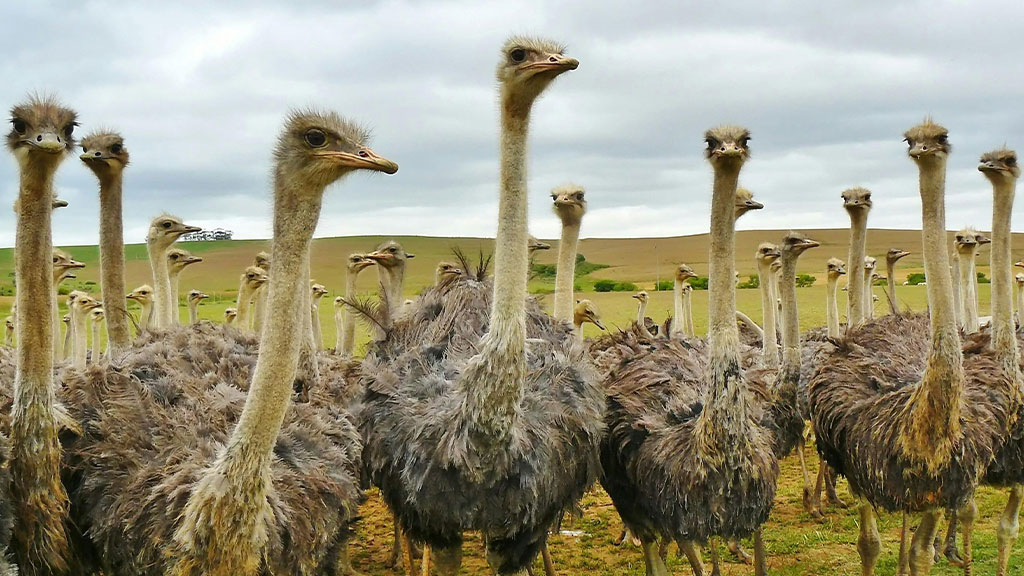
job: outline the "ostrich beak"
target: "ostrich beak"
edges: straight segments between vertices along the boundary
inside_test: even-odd
[[[535,70],[539,72],[550,71],[560,74],[570,70],[576,70],[580,64],[577,59],[563,56],[558,54],[550,54],[546,60],[535,62],[522,67],[523,70]]]
[[[55,199],[52,204],[53,209],[59,208],[63,208],[68,206],[68,202],[65,200],[59,199]]]
[[[599,318],[595,317],[591,317],[590,319],[600,330],[605,331],[606,329],[605,325],[603,324]]]
[[[203,231],[201,227],[187,225],[183,227],[184,231],[184,233],[191,233]]]
[[[764,205],[762,203],[752,200],[747,200],[744,204],[745,207],[750,210],[759,210],[764,208]]]
[[[356,153],[351,153],[339,151],[326,151],[318,153],[318,156],[335,160],[340,165],[349,167],[353,169],[364,169],[392,174],[398,172],[398,165],[394,162],[378,155],[369,148],[363,148]]]
[[[63,153],[66,149],[65,144],[55,132],[51,130],[46,130],[37,134],[35,138],[29,138],[21,140],[41,151],[53,154]]]

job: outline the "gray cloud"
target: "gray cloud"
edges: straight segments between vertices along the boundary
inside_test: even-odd
[[[949,226],[973,224],[986,229],[991,217],[989,187],[974,169],[978,154],[1006,142],[1012,146],[1024,132],[1024,120],[1017,110],[1024,94],[1024,77],[1017,72],[1024,50],[1014,39],[1024,13],[1021,3],[862,2],[841,6],[747,2],[682,4],[658,0],[630,7],[614,2],[362,2],[235,2],[4,4],[0,9],[9,46],[0,66],[0,101],[13,105],[31,91],[55,92],[80,112],[83,134],[99,126],[123,132],[134,161],[125,178],[127,240],[140,241],[149,218],[165,210],[204,226],[232,227],[241,238],[269,236],[269,157],[280,121],[289,107],[312,104],[332,108],[374,127],[376,149],[401,164],[400,173],[386,177],[356,176],[329,193],[318,235],[405,233],[484,236],[493,234],[496,211],[497,135],[494,70],[498,48],[508,32],[540,33],[566,42],[583,65],[557,83],[536,107],[531,146],[532,231],[539,236],[557,236],[557,222],[548,208],[548,189],[569,179],[587,186],[590,209],[583,236],[642,236],[692,234],[707,229],[710,172],[700,156],[704,129],[732,121],[752,128],[754,155],[742,178],[767,208],[740,221],[746,229],[847,225],[838,197],[843,188],[861,184],[875,190],[871,226],[911,228],[920,226],[915,169],[905,156],[900,133],[928,113],[947,126],[956,147],[949,171]],[[98,227],[95,179],[73,158],[58,173],[59,192],[73,204],[54,216],[57,244],[95,243]],[[11,205],[17,189],[14,161],[0,162],[0,203]],[[13,213],[1,210],[0,245],[13,243]]]

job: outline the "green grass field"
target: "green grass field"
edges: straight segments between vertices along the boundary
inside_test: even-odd
[[[824,521],[816,521],[802,511],[799,465],[796,456],[784,460],[776,505],[765,529],[771,574],[793,576],[860,574],[856,544],[858,521],[856,510],[828,510]],[[667,239],[583,240],[579,248],[589,261],[610,266],[578,279],[582,296],[595,302],[609,328],[624,327],[635,318],[637,301],[627,292],[592,293],[593,281],[603,278],[633,282],[650,291],[657,279],[670,279],[674,263],[688,262],[700,273],[707,273],[706,235]],[[608,498],[599,488],[585,498],[583,517],[564,524],[563,533],[552,537],[551,546],[559,575],[640,575],[645,572],[639,549],[611,545],[622,526]],[[182,246],[206,259],[182,275],[181,293],[196,287],[214,296],[200,307],[201,317],[221,322],[224,309],[233,305],[239,276],[257,251],[269,248],[266,241],[188,243]],[[334,347],[333,299],[342,285],[344,259],[349,253],[369,251],[383,239],[378,237],[322,238],[314,243],[313,276],[332,291],[322,302],[320,313],[325,346]],[[798,289],[801,329],[824,325],[825,302],[824,261],[833,256],[845,257],[846,230],[805,231],[824,246],[805,253],[798,271],[814,274],[820,279],[813,287]],[[391,539],[391,520],[378,495],[372,490],[353,541],[354,566],[367,575],[401,574],[385,567]],[[470,254],[492,247],[489,239],[398,237],[408,251],[415,253],[407,274],[406,297],[412,297],[431,282],[437,261],[451,259],[450,248],[457,245]],[[1005,492],[984,488],[977,495],[981,513],[975,535],[975,574],[995,574],[995,526],[1005,501]],[[889,247],[900,247],[917,253],[900,262],[899,282],[911,271],[921,271],[919,231],[880,231],[871,231],[868,253],[881,257]],[[896,574],[900,517],[882,513],[880,523],[884,545],[878,574]],[[753,254],[758,241],[781,239],[783,231],[740,232],[737,267],[744,278],[754,272]],[[98,268],[96,247],[66,247],[73,256],[87,264],[74,286],[97,292]],[[150,281],[144,245],[127,246],[128,289]],[[477,535],[466,535],[464,574],[488,574]],[[672,311],[671,291],[652,292],[647,314],[660,323]],[[927,304],[925,286],[898,286],[900,304],[921,311]],[[738,290],[737,306],[757,321],[761,319],[759,290]],[[707,323],[707,291],[694,291],[693,312],[698,333],[704,333]],[[360,277],[359,288],[365,295],[374,292],[378,282],[372,268]],[[12,262],[11,250],[0,250],[0,279],[9,278]],[[725,576],[754,573],[752,568],[729,561],[723,566]],[[673,551],[669,564],[673,574],[689,574],[689,567]],[[931,574],[944,576],[962,573],[942,560]],[[531,289],[540,293],[554,288],[552,279],[531,281]],[[981,284],[979,297],[983,316],[988,305],[989,285]],[[887,300],[879,286],[876,314],[887,314]],[[1024,566],[1024,542],[1013,556],[1013,566]],[[810,444],[806,454],[814,475],[817,469],[817,460]],[[540,253],[538,262],[554,263],[555,252]],[[8,311],[12,298],[0,296],[0,314]],[[593,338],[600,330],[588,324],[583,335]],[[365,327],[358,327],[362,343],[369,338]],[[542,301],[550,309],[552,296],[543,295]],[[845,310],[845,293],[840,293],[840,310]],[[850,501],[844,483],[839,493]],[[187,309],[182,305],[180,318],[187,319]],[[988,260],[985,252],[978,264]]]

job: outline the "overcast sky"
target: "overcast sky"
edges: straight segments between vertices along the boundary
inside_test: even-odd
[[[310,104],[337,110],[374,128],[373,148],[402,167],[395,176],[356,175],[329,192],[317,236],[365,234],[494,235],[497,191],[497,119],[494,70],[502,40],[510,33],[538,34],[564,42],[582,65],[559,79],[535,107],[531,136],[531,232],[540,237],[557,237],[559,224],[550,209],[549,188],[571,180],[587,187],[590,211],[583,225],[584,237],[672,236],[707,231],[711,175],[701,154],[703,130],[721,123],[740,123],[753,131],[752,156],[740,179],[767,207],[744,218],[742,229],[847,226],[840,191],[859,184],[875,191],[871,227],[919,228],[917,170],[906,156],[901,132],[929,114],[948,128],[953,145],[947,188],[949,226],[991,227],[991,192],[975,165],[979,154],[1002,144],[1024,146],[1024,42],[1019,42],[1024,2],[790,2],[543,2],[305,2],[5,2],[0,5],[6,52],[0,62],[0,102],[8,108],[33,91],[54,93],[80,113],[79,137],[101,126],[122,131],[132,158],[125,182],[126,241],[141,242],[150,219],[166,210],[197,226],[230,228],[242,239],[270,236],[269,153],[287,109]],[[72,205],[55,214],[55,243],[95,244],[98,233],[97,184],[75,155],[58,172],[59,195]],[[0,161],[0,203],[10,207],[18,189],[15,162]],[[14,213],[0,209],[0,246],[14,243]]]

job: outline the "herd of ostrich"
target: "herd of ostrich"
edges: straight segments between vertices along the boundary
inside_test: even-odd
[[[1019,169],[1014,151],[1003,148],[982,155],[978,168],[994,190],[991,240],[970,229],[957,233],[950,257],[945,226],[946,129],[928,119],[904,133],[909,156],[919,171],[928,312],[901,310],[895,295],[894,266],[907,252],[893,248],[887,255],[890,314],[874,316],[871,289],[876,261],[865,254],[871,192],[854,187],[841,194],[851,225],[848,261],[827,260],[827,326],[800,333],[795,280],[799,256],[819,243],[796,232],[756,249],[763,315],[760,325],[736,310],[735,222],[745,212],[762,208],[738,183],[751,143],[748,130],[727,124],[705,132],[705,157],[712,169],[707,338],[695,335],[689,280],[697,275],[686,263],[676,268],[673,316],[660,326],[645,316],[647,293],[637,293],[639,312],[632,327],[585,341],[581,323],[603,324],[595,305],[572,294],[576,248],[586,203],[583,187],[568,184],[552,191],[554,210],[562,222],[553,316],[527,290],[532,251],[550,248],[528,234],[527,141],[532,105],[557,77],[579,66],[557,42],[514,36],[504,44],[498,65],[500,144],[498,219],[493,262],[439,262],[434,283],[413,300],[403,300],[404,269],[412,255],[393,240],[346,261],[346,295],[336,298],[337,347],[325,351],[317,309],[328,290],[311,282],[310,247],[326,188],[357,169],[392,174],[399,166],[368,148],[366,130],[334,112],[305,108],[288,114],[273,152],[273,243],[241,274],[237,303],[220,323],[199,320],[197,308],[207,294],[188,291],[189,323],[179,320],[179,274],[202,259],[172,245],[194,228],[167,214],[153,220],[147,238],[153,282],[126,292],[122,224],[122,176],[130,157],[121,135],[102,131],[75,142],[76,113],[53,98],[34,97],[12,109],[7,145],[20,167],[16,245],[16,305],[6,323],[8,347],[0,348],[4,412],[0,445],[0,575],[159,575],[356,574],[347,551],[368,489],[376,487],[395,518],[392,561],[411,573],[458,574],[466,532],[479,532],[489,566],[499,574],[531,573],[539,556],[548,575],[554,572],[547,536],[598,482],[608,492],[626,528],[619,542],[638,541],[648,576],[667,576],[666,555],[674,542],[697,576],[705,575],[704,546],[720,538],[760,576],[769,568],[762,527],[772,511],[783,457],[800,456],[806,511],[819,517],[825,505],[848,506],[836,493],[836,477],[846,478],[860,513],[858,546],[863,575],[874,575],[881,548],[877,512],[903,513],[900,574],[928,575],[943,549],[947,558],[971,574],[976,488],[982,484],[1010,490],[998,527],[998,574],[1008,575],[1024,484],[1024,397],[1013,299],[1010,218]],[[83,265],[53,246],[54,176],[60,164],[80,143],[81,159],[99,180],[101,297],[72,291],[67,318],[59,314],[57,287]],[[991,315],[979,318],[974,263],[979,243],[991,242]],[[356,276],[375,265],[382,283],[379,302],[356,298]],[[355,324],[360,317],[373,328],[365,358],[355,358]],[[816,480],[804,460],[804,438],[812,429],[821,462]],[[840,324],[838,281],[848,275],[846,326]],[[711,546],[711,573],[720,573],[717,546]],[[939,536],[943,515],[949,524],[944,547]],[[739,545],[753,540],[752,559]],[[135,322],[128,300],[142,307]]]

